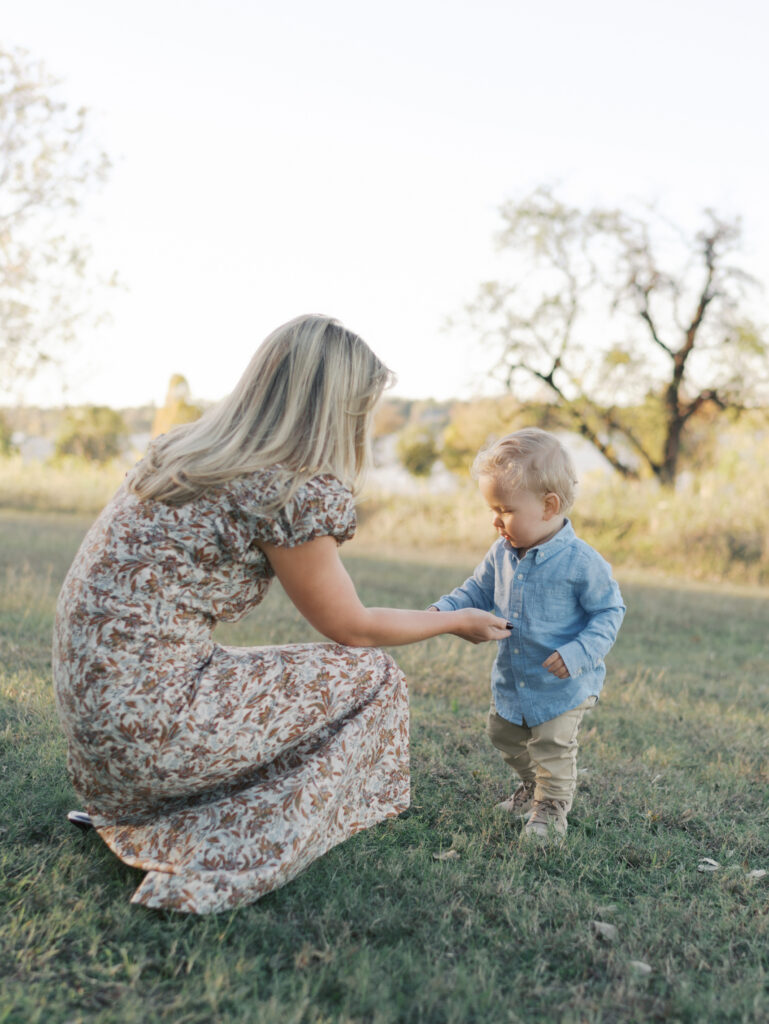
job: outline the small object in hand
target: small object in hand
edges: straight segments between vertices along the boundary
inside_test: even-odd
[[[86,812],[78,811],[71,811],[67,814],[67,818],[70,823],[82,831],[86,832],[93,828],[93,823],[91,818]]]
[[[514,627],[513,623],[508,621],[506,621],[506,628],[512,630]]]

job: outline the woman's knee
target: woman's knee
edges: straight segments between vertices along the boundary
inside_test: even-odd
[[[389,684],[399,694],[407,695],[407,681],[405,675],[391,655],[379,649],[375,649],[378,659],[380,670],[383,673]]]
[[[393,657],[386,652],[378,648],[355,649],[356,656],[355,669],[360,679],[364,680],[367,688],[378,691],[383,689],[389,691],[396,697],[407,697],[407,682],[404,674]]]

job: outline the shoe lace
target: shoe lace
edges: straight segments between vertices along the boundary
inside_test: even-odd
[[[550,798],[546,798],[535,802],[529,821],[540,821],[545,823],[554,817],[559,817],[565,815],[566,802],[559,800]]]

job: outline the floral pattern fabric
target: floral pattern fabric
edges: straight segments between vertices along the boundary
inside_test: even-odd
[[[274,484],[274,473],[263,469],[180,507],[139,500],[124,485],[89,531],[66,578],[59,597],[54,634],[54,682],[59,714],[69,745],[68,766],[73,782],[101,837],[122,860],[147,872],[132,901],[146,906],[202,913],[240,906],[287,882],[323,853],[359,831],[402,812],[409,804],[408,708],[405,678],[385,652],[326,643],[237,648],[216,644],[211,635],[217,622],[237,620],[262,600],[274,572],[258,544],[293,546],[318,536],[333,535],[340,544],[355,532],[355,515],[350,492],[328,474],[309,479],[284,509],[272,516],[258,511]]]

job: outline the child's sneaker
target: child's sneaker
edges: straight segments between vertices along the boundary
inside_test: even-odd
[[[523,815],[531,809],[534,801],[533,799],[535,787],[535,783],[532,779],[531,781],[523,781],[508,799],[496,805],[496,809],[500,810],[512,815]]]
[[[567,829],[567,806],[565,801],[553,799],[536,800],[522,833],[524,837],[539,840],[546,840],[551,837],[559,841],[565,836]]]

